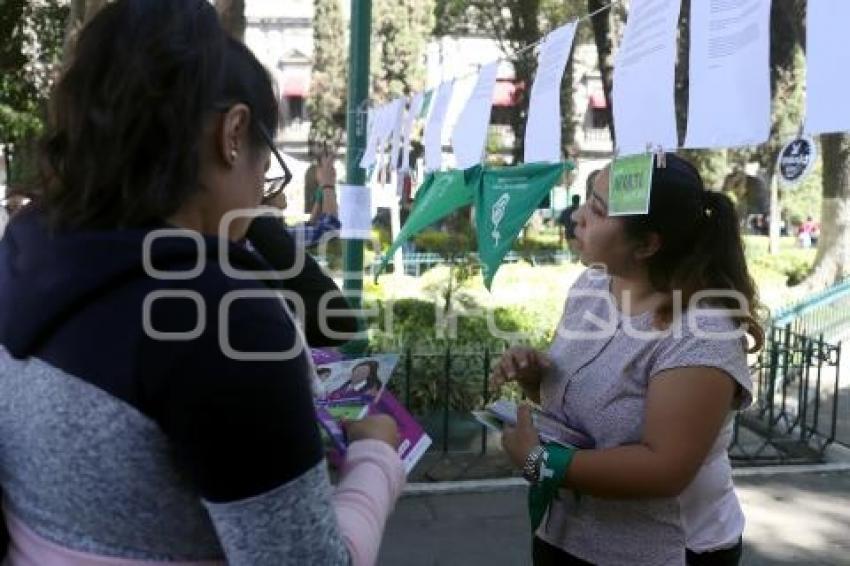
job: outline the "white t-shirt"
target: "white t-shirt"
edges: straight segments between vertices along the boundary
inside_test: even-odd
[[[745,520],[740,504],[735,493],[731,475],[731,467],[728,456],[728,449],[733,433],[734,413],[731,413],[703,465],[692,482],[679,496],[681,520],[685,531],[686,545],[689,550],[700,553],[732,547],[737,543],[743,532]]]

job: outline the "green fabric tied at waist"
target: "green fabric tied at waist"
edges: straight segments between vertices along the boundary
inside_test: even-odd
[[[549,443],[544,446],[545,450],[540,471],[540,477],[537,483],[532,485],[530,489],[528,502],[532,531],[536,531],[543,519],[551,503],[557,496],[558,492],[563,486],[564,480],[574,455],[577,450],[554,443]]]

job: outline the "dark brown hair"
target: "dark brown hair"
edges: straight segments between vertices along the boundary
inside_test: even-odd
[[[625,232],[632,240],[643,241],[653,232],[660,236],[661,248],[647,260],[650,280],[655,290],[671,294],[671,300],[656,313],[657,323],[669,324],[673,315],[672,292],[681,291],[683,305],[688,306],[695,293],[708,290],[735,291],[747,300],[748,315],[736,317],[736,323],[743,325],[753,342],[750,351],[758,351],[764,344],[764,332],[759,322],[759,305],[755,284],[748,270],[736,211],[730,199],[722,193],[705,189],[701,176],[693,165],[677,155],[667,153],[665,167],[654,167],[649,213],[645,215],[624,217]],[[711,298],[711,306],[738,310],[743,306],[734,298]]]
[[[378,373],[379,363],[374,360],[366,360],[355,365],[351,370],[352,374],[359,368],[365,366],[369,368],[369,374],[366,380],[366,389],[379,389],[382,385]],[[349,378],[349,383],[352,381]]]
[[[42,153],[43,184],[34,198],[45,210],[52,225],[71,228],[103,228],[146,225],[169,217],[198,190],[199,151],[203,126],[212,113],[225,109],[223,105],[244,102],[252,111],[252,120],[273,133],[277,126],[277,103],[268,74],[245,47],[228,36],[221,27],[215,10],[206,0],[117,0],[105,6],[80,33],[69,65],[58,81],[51,100],[50,117]],[[258,147],[262,138],[258,135],[252,140]]]

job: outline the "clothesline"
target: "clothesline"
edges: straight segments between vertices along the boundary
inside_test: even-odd
[[[522,54],[539,46],[546,40],[545,34],[541,39],[524,46],[509,56],[498,58],[490,62],[508,62],[517,60]],[[607,4],[584,16],[571,20],[577,24],[584,21],[587,21],[599,14],[609,9],[613,6],[622,2],[624,0],[613,0]],[[458,81],[477,75],[480,70],[476,70],[441,82]],[[359,110],[354,113],[360,114],[368,112],[366,110]],[[560,25],[566,25],[567,22]],[[486,65],[482,64],[479,67]],[[556,26],[555,29],[560,26]]]

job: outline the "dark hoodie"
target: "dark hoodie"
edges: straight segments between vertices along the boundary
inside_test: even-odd
[[[155,421],[176,447],[176,452],[207,501],[231,501],[263,493],[296,477],[319,462],[322,456],[320,440],[315,426],[307,357],[303,354],[284,361],[239,361],[222,353],[219,334],[227,334],[231,347],[240,352],[284,352],[301,344],[291,320],[276,297],[233,300],[226,317],[220,320],[220,306],[228,293],[269,290],[260,280],[228,278],[219,263],[219,241],[205,236],[200,274],[185,280],[161,280],[147,275],[143,263],[144,240],[150,229],[50,231],[40,213],[31,207],[12,219],[0,244],[0,344],[15,358],[37,358],[124,401]],[[199,262],[197,241],[184,237],[157,237],[149,252],[154,268],[173,273],[189,271]],[[187,333],[199,327],[198,336],[190,340],[155,339],[145,333],[143,311],[153,292],[168,292],[188,290],[203,304],[189,298],[162,297],[150,303],[150,327],[161,333]],[[230,243],[227,250],[233,267],[246,270],[270,269],[269,265],[246,246]]]

